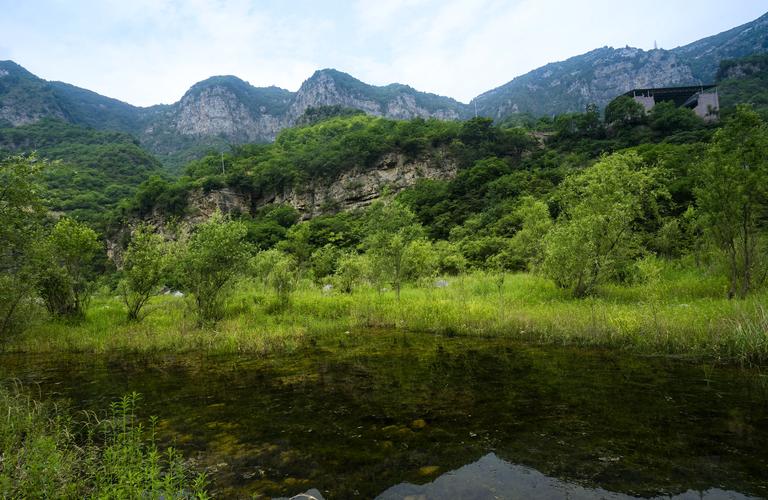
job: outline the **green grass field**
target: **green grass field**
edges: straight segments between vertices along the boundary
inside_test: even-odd
[[[189,351],[266,353],[291,350],[352,331],[394,330],[416,335],[427,334],[497,336],[540,343],[604,346],[655,355],[678,355],[708,358],[726,363],[759,364],[768,361],[768,314],[764,307],[768,294],[762,292],[742,301],[725,299],[725,283],[716,276],[706,276],[697,270],[667,266],[653,285],[605,285],[594,298],[575,299],[543,278],[528,274],[507,274],[501,284],[498,275],[479,272],[446,279],[449,286],[436,288],[433,281],[405,287],[399,302],[392,291],[363,287],[350,294],[324,293],[320,287],[304,279],[292,295],[290,305],[280,308],[270,291],[251,281],[238,282],[228,302],[226,319],[212,326],[198,327],[186,298],[162,296],[151,299],[151,313],[140,323],[127,323],[123,305],[117,297],[100,294],[93,299],[85,321],[74,324],[41,318],[23,334],[8,340],[4,349],[13,352],[180,352]]]

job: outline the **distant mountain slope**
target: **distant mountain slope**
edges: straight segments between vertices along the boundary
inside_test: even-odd
[[[721,106],[724,114],[732,111],[736,104],[746,103],[752,105],[756,111],[762,114],[764,118],[768,120],[768,54],[760,54],[737,59],[722,61],[717,80]]]
[[[605,47],[561,62],[552,63],[517,78],[502,86],[480,95],[471,102],[477,105],[479,115],[500,119],[515,113],[527,113],[537,116],[559,114],[567,112],[582,112],[588,104],[595,103],[602,107],[618,95],[632,88],[641,87],[687,85],[695,81],[690,69],[674,53],[662,50],[646,51],[634,48],[616,49]]]
[[[255,87],[234,76],[215,76],[195,84],[174,104],[141,108],[61,82],[48,82],[37,77],[12,61],[0,61],[0,125],[18,126],[33,123],[43,118],[54,118],[99,129],[123,131],[138,137],[142,145],[172,166],[178,166],[212,148],[220,148],[230,144],[272,141],[282,129],[292,126],[310,108],[337,106],[359,109],[369,114],[398,119],[422,118],[459,119],[468,116],[466,105],[447,97],[421,92],[405,85],[393,84],[381,87],[366,84],[345,73],[330,69],[316,71],[295,93],[276,87]]]
[[[476,104],[480,114],[499,120],[516,113],[527,113],[537,116],[583,111],[586,105],[593,103],[603,107],[615,97],[633,88],[685,85],[713,82],[721,60],[735,58],[768,51],[768,13],[756,20],[741,26],[675,49],[646,51],[634,48],[615,49],[606,47],[534,70],[475,98],[470,105]]]
[[[46,185],[45,197],[49,208],[54,211],[66,213],[101,229],[107,218],[107,212],[116,207],[121,199],[132,195],[138,185],[152,175],[161,173],[161,166],[158,160],[141,148],[133,137],[124,133],[112,131],[101,131],[72,124],[56,119],[46,118],[33,123],[14,127],[0,128],[0,156],[36,151],[39,158],[57,161],[45,168],[43,174]]]
[[[0,126],[15,126],[33,123],[43,118],[54,118],[65,119],[65,114],[58,99],[49,83],[37,77],[12,61],[0,61]]]
[[[727,59],[733,59],[768,51],[768,13],[755,20],[717,35],[705,38],[672,50],[679,57],[690,67],[695,78],[704,82],[714,82],[721,61]]]
[[[446,97],[418,91],[406,85],[395,84],[379,87],[366,84],[345,73],[331,69],[325,69],[316,72],[304,82],[294,98],[289,117],[293,121],[311,107],[340,105],[346,107],[360,109],[371,115],[397,119],[423,118],[458,119],[468,117],[467,105]]]
[[[328,106],[357,109],[371,115],[397,119],[423,118],[464,119],[478,114],[501,120],[523,113],[539,116],[581,111],[593,102],[602,108],[615,97],[633,88],[642,87],[688,85],[713,81],[721,60],[768,52],[768,18],[767,14],[747,24],[675,49],[646,51],[634,48],[600,48],[564,61],[548,64],[478,96],[468,105],[447,97],[421,92],[401,83],[379,86],[369,85],[345,73],[331,69],[316,71],[295,93],[275,87],[255,87],[234,76],[215,76],[195,84],[174,104],[140,108],[65,83],[42,80],[12,61],[0,61],[0,126],[18,126],[33,123],[43,118],[53,118],[102,130],[116,130],[136,136],[143,147],[155,154],[172,170],[212,149],[221,149],[230,144],[272,141],[282,129],[294,125],[308,109]]]

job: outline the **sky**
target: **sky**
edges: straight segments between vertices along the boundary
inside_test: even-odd
[[[531,70],[603,46],[653,48],[674,48],[753,20],[768,11],[768,0],[644,0],[638,3],[612,0],[359,0],[342,1],[300,0],[0,0],[0,60],[11,59],[44,79],[63,81],[140,106],[176,102],[192,84],[213,75],[233,74],[257,86],[275,85],[294,91],[317,69],[336,68],[370,84],[404,83],[421,90],[449,96],[464,102]]]

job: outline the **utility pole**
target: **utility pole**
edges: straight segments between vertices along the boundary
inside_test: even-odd
[[[225,153],[221,152],[221,164],[222,174],[225,174],[224,159],[224,154]]]

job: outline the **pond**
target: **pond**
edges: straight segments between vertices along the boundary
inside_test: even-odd
[[[0,377],[38,385],[44,397],[70,400],[75,409],[96,409],[133,390],[142,393],[141,416],[157,415],[160,439],[181,449],[197,469],[208,471],[212,492],[219,497],[286,497],[313,489],[326,499],[345,498],[611,498],[674,496],[681,498],[743,498],[768,496],[768,379],[757,371],[720,367],[677,359],[638,356],[612,351],[533,346],[504,340],[370,332],[334,338],[298,352],[262,357],[243,355],[67,356],[0,354]]]

